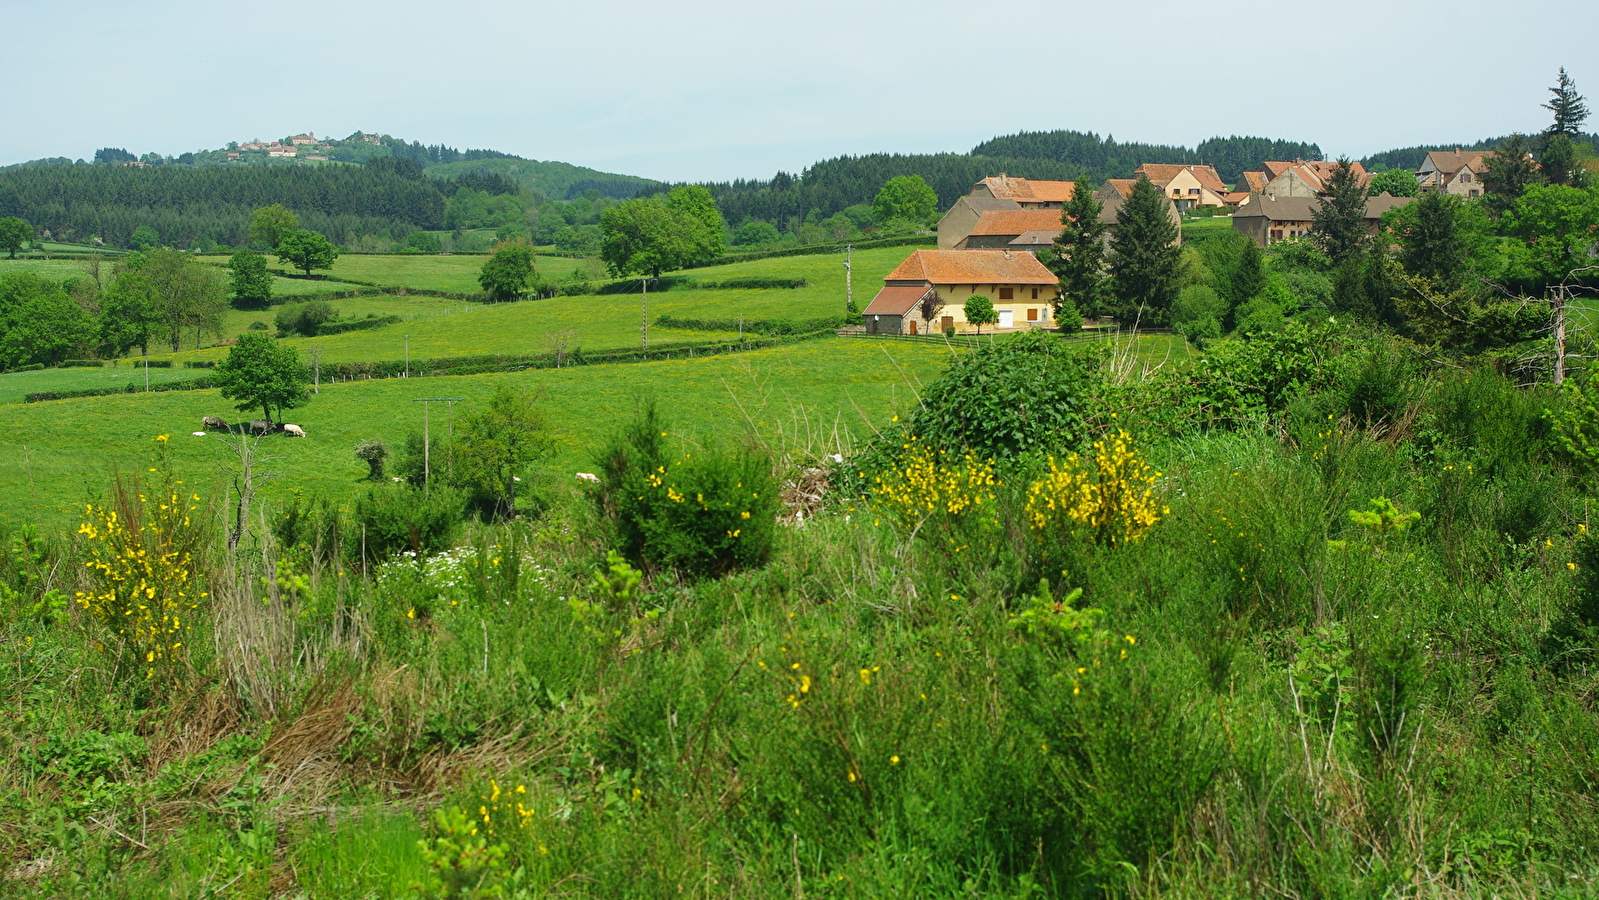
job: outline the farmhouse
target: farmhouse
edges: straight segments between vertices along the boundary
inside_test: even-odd
[[[986,178],[976,183],[969,196],[1012,200],[1024,209],[1058,209],[1072,197],[1075,186],[1071,181],[1040,181],[1001,175]]]
[[[1416,173],[1420,189],[1424,191],[1435,191],[1471,199],[1482,195],[1481,175],[1487,170],[1487,160],[1493,156],[1493,151],[1463,151],[1457,148],[1452,153],[1448,151],[1433,151],[1428,153]]]
[[[1146,176],[1181,211],[1194,207],[1232,205],[1228,198],[1230,193],[1213,166],[1207,165],[1173,164],[1158,164],[1146,163],[1137,168],[1134,174]]]
[[[1245,173],[1237,187],[1243,191],[1279,199],[1288,197],[1313,198],[1324,196],[1328,190],[1328,184],[1337,166],[1336,162],[1320,160],[1307,161],[1297,159],[1291,162],[1269,161],[1262,163],[1262,170]],[[1370,175],[1359,162],[1351,163],[1357,182],[1363,187],[1370,181]],[[1247,204],[1253,201],[1246,199],[1242,203]]]
[[[1233,228],[1253,240],[1258,245],[1264,247],[1276,242],[1305,236],[1311,232],[1313,216],[1321,202],[1320,198],[1292,197],[1275,198],[1267,195],[1255,195],[1249,204],[1239,209],[1233,216]],[[1366,201],[1365,222],[1368,233],[1375,234],[1383,214],[1390,210],[1408,204],[1412,198],[1397,198],[1385,192]]]
[[[868,334],[919,334],[973,330],[965,320],[964,303],[976,294],[989,297],[999,317],[998,330],[1047,324],[1058,292],[1058,279],[1029,252],[987,249],[983,250],[917,250],[884,279],[886,283],[863,313]]]
[[[1122,205],[1130,194],[1137,179],[1119,179],[1111,178],[1094,195],[1102,204],[1101,222],[1108,225],[1107,240],[1116,223],[1118,213]],[[1177,205],[1170,196],[1163,195],[1168,217],[1180,231],[1182,218]]]

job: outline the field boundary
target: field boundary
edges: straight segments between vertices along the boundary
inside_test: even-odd
[[[614,350],[585,353],[579,347],[566,354],[547,353],[518,356],[500,356],[441,358],[426,360],[335,363],[321,367],[322,381],[333,383],[380,379],[455,376],[594,365],[607,365],[714,356],[763,349],[833,336],[837,333],[832,328],[799,334],[779,335],[752,340],[664,345],[656,349]],[[25,395],[24,402],[30,403],[147,392],[131,384],[125,388],[115,388],[33,392]],[[207,376],[191,380],[168,382],[148,387],[148,392],[200,390],[217,387],[214,380]]]

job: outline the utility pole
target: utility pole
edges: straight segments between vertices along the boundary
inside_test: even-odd
[[[854,309],[852,290],[852,244],[846,244],[846,260],[844,264],[846,271],[846,313],[852,313]]]
[[[409,335],[405,333],[405,372],[404,377],[409,377]]]
[[[642,326],[641,330],[642,336],[642,351],[647,353],[648,331],[647,306],[647,276],[641,273],[641,294]]]
[[[429,412],[431,402],[446,402],[449,419],[450,436],[453,440],[453,402],[462,402],[462,398],[417,398],[412,401],[424,403],[424,484],[429,485],[431,480],[430,467],[430,452],[431,448]]]

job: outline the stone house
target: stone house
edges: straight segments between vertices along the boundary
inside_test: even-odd
[[[1273,161],[1262,162],[1262,170],[1244,173],[1238,185],[1239,191],[1280,199],[1289,197],[1312,198],[1324,196],[1337,163],[1332,161],[1307,161],[1297,159],[1291,162]],[[1370,175],[1359,162],[1353,162],[1352,168],[1358,182],[1363,188],[1370,180]],[[1252,202],[1246,199],[1243,204]]]
[[[1415,174],[1421,191],[1436,191],[1471,199],[1481,196],[1483,191],[1481,177],[1487,168],[1487,160],[1492,157],[1493,151],[1468,150],[1464,151],[1457,148],[1453,151],[1430,151]]]
[[[1232,221],[1234,229],[1254,241],[1258,246],[1265,247],[1282,240],[1294,239],[1308,235],[1312,227],[1313,217],[1321,202],[1320,197],[1312,197],[1255,195],[1251,202],[1234,213]],[[1413,198],[1397,198],[1385,192],[1366,201],[1365,222],[1369,234],[1376,234],[1382,214],[1409,203]]]
[[[1012,200],[1024,209],[1058,209],[1070,200],[1076,185],[1069,181],[1042,181],[1011,177],[1002,172],[1000,175],[986,178],[975,184],[969,196]]]
[[[964,303],[974,295],[989,296],[999,317],[998,331],[1048,324],[1058,292],[1058,279],[1029,252],[986,249],[982,250],[917,250],[884,279],[885,285],[863,312],[867,334],[936,334],[952,328],[959,332],[975,331],[965,320]]]

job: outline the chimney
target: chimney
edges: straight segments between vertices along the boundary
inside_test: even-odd
[[[1461,152],[1459,147],[1455,148],[1454,153],[1457,158],[1459,157]]]
[[[1006,260],[1011,260],[1011,253],[1007,248],[1004,252],[1004,256]]]

